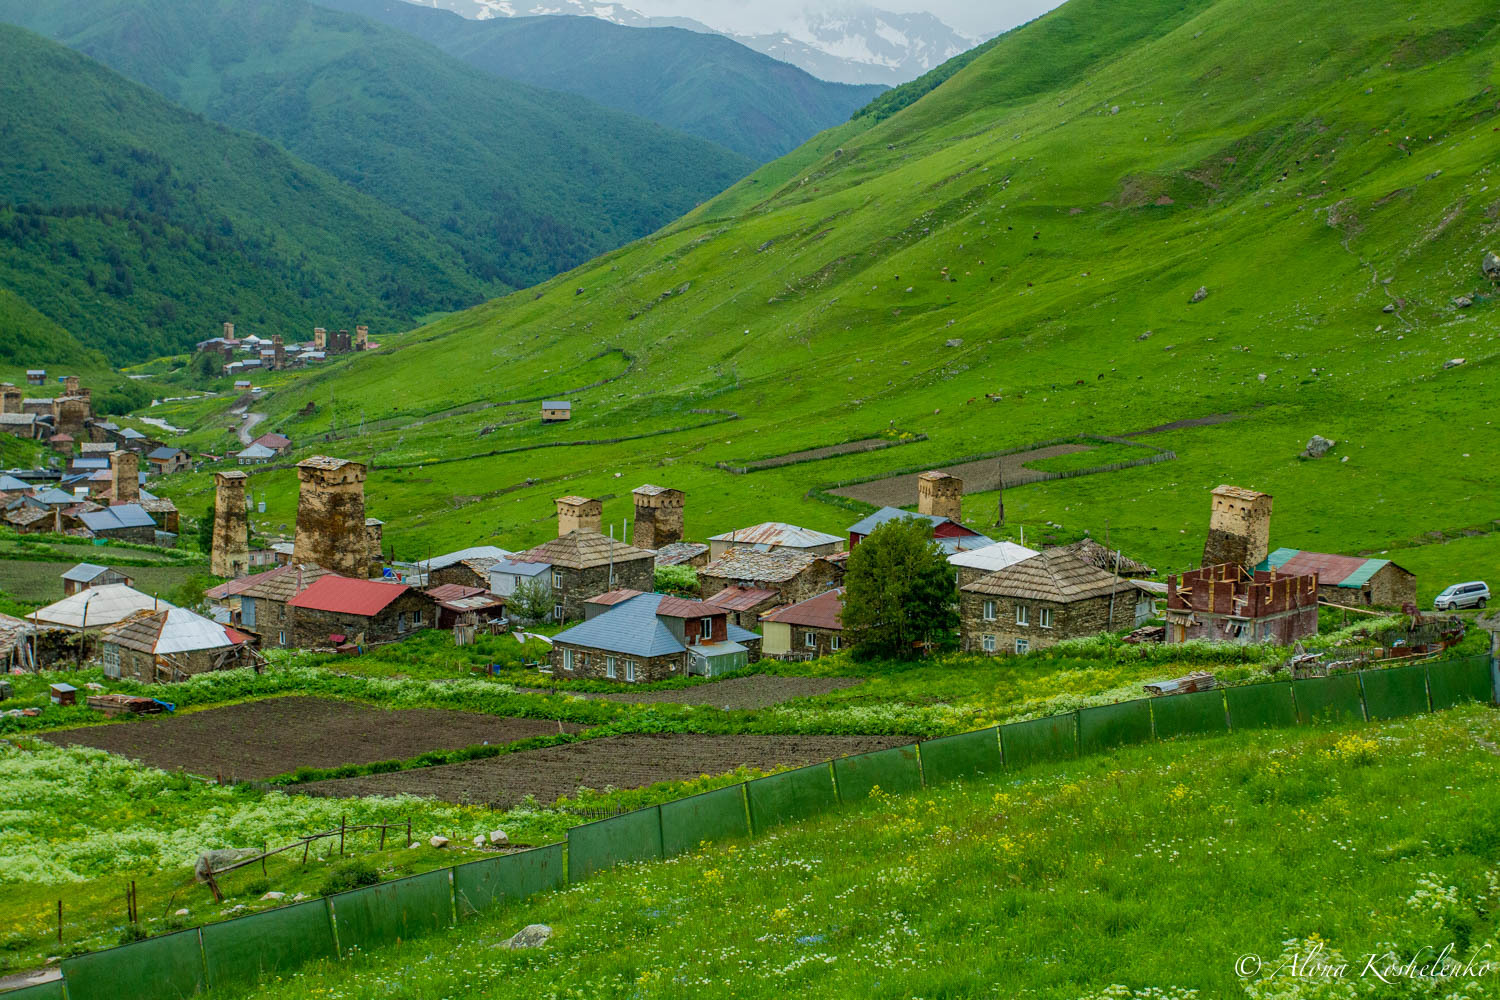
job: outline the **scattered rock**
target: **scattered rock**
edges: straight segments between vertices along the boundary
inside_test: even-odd
[[[299,892],[291,898],[293,902],[299,902],[311,898],[307,894]]]
[[[1349,456],[1346,455],[1341,458],[1341,463],[1347,463],[1349,460]]]
[[[1190,299],[1190,304],[1200,303],[1208,297],[1209,293],[1206,286],[1200,286]]]
[[[527,926],[497,947],[508,950],[519,950],[539,947],[547,942],[554,933],[549,925],[533,924]]]
[[[1116,105],[1111,107],[1110,112],[1111,115],[1116,115],[1120,113],[1120,107]]]
[[[1462,309],[1470,307],[1473,303],[1471,297],[1461,295],[1454,298],[1452,301],[1455,306]]]
[[[1500,281],[1500,256],[1492,252],[1487,252],[1483,258],[1482,269],[1486,277],[1492,280]]]
[[[1394,303],[1388,303],[1382,307],[1382,313],[1390,314],[1396,312],[1396,307]]]
[[[1323,456],[1335,446],[1335,442],[1320,435],[1315,434],[1308,442],[1302,455],[1303,457],[1315,459]]]
[[[261,897],[262,901],[278,901],[286,898],[286,894],[284,892],[276,891],[271,891],[266,893]]]
[[[435,835],[430,838],[429,843],[431,847],[440,849],[448,846],[450,842],[449,838],[444,837],[440,835]]]
[[[584,294],[584,288],[580,287],[575,290],[575,295],[580,295]]]
[[[421,848],[420,842],[414,842],[409,845],[409,849],[413,850]]]
[[[181,908],[176,910],[174,916],[185,917],[189,915],[189,910],[186,908]]]
[[[1257,380],[1260,382],[1265,382],[1268,377],[1266,373],[1259,373],[1257,376]]]
[[[962,338],[953,338],[945,341],[945,346],[951,348],[956,348],[962,346],[963,342]]]
[[[503,829],[496,829],[489,834],[489,842],[493,845],[504,845],[509,843],[509,837]]]
[[[1462,358],[1455,358],[1443,363],[1443,369],[1445,370],[1457,367],[1465,364],[1466,359]]]
[[[237,849],[230,848],[206,851],[200,854],[194,865],[194,877],[197,882],[206,882],[210,871],[216,871],[242,860],[257,856],[262,852],[258,849],[252,848]]]
[[[1153,335],[1153,331],[1147,330],[1139,335],[1136,339],[1139,341],[1144,341],[1148,339]]]

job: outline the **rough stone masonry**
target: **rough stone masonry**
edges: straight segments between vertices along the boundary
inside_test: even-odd
[[[364,486],[367,473],[363,464],[332,457],[314,456],[299,463],[297,467],[300,487],[294,546],[293,562],[300,565],[317,565],[340,575],[358,578],[366,578],[370,565],[366,529]]]

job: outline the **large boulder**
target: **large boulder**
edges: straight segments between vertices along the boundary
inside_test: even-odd
[[[1482,265],[1485,276],[1493,280],[1500,281],[1500,256],[1492,252],[1487,252],[1484,256]]]
[[[533,924],[525,927],[506,941],[496,947],[508,950],[520,950],[540,947],[548,941],[553,933],[549,925]]]
[[[202,853],[197,859],[194,866],[195,881],[206,882],[210,872],[217,872],[240,861],[255,857],[262,853],[260,849],[252,848],[235,849],[234,848],[210,850]]]
[[[1209,292],[1206,286],[1200,286],[1193,295],[1190,300],[1190,304],[1196,304],[1205,300],[1208,296]]]
[[[1315,459],[1323,456],[1335,446],[1336,442],[1316,434],[1308,441],[1302,457]]]

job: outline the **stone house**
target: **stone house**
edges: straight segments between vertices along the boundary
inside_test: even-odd
[[[654,588],[655,554],[610,538],[596,531],[573,530],[532,549],[510,556],[509,562],[550,565],[545,581],[553,597],[555,621],[578,620],[584,616],[584,605],[587,600],[611,590],[627,588],[648,592]]]
[[[843,539],[837,536],[781,522],[766,522],[710,537],[710,560],[717,561],[730,549],[739,548],[768,552],[779,550],[789,550],[814,556],[832,554],[843,548]]]
[[[467,587],[476,587],[488,590],[490,586],[490,569],[511,555],[510,551],[494,546],[479,546],[460,550],[426,560],[422,565],[426,567],[426,580],[429,587],[452,584]]]
[[[436,604],[436,627],[446,630],[453,628],[462,621],[478,624],[504,618],[504,601],[483,587],[469,587],[456,584],[445,584],[427,589],[427,594]]]
[[[780,604],[797,603],[829,589],[842,581],[843,569],[830,560],[801,551],[757,551],[749,549],[732,549],[700,570],[700,580],[704,593],[715,593],[729,587],[775,591]]]
[[[1272,643],[1288,645],[1318,632],[1318,578],[1311,574],[1295,575],[1269,571],[1250,572],[1237,563],[1225,563],[1170,577],[1167,583],[1166,642],[1175,643],[1197,640],[1238,644]]]
[[[724,612],[703,602],[644,592],[620,600],[606,610],[553,637],[550,665],[555,677],[615,680],[630,683],[652,682],[688,675],[716,676],[745,667],[759,658],[760,637],[728,622]]]
[[[1136,590],[1126,581],[1099,569],[1073,553],[1052,548],[960,588],[960,647],[967,652],[994,654],[1021,654],[1051,646],[1064,639],[1085,637],[1135,627]]]
[[[780,593],[776,590],[736,586],[730,586],[720,590],[705,599],[706,603],[724,610],[731,622],[747,629],[755,629],[760,627],[762,615],[783,604]]]
[[[1310,574],[1316,577],[1319,599],[1333,604],[1362,607],[1380,607],[1398,609],[1416,602],[1416,575],[1387,559],[1378,559],[1309,552],[1288,548],[1279,548],[1258,565],[1256,570],[1273,570],[1280,574],[1297,576]]]
[[[262,647],[291,648],[294,644],[294,611],[288,605],[297,596],[329,572],[315,565],[288,564],[265,572],[237,579],[207,591],[205,596],[213,605],[224,609],[231,624],[256,636]]]
[[[802,602],[770,612],[762,619],[764,656],[783,659],[808,659],[830,655],[845,649],[841,616],[844,590],[840,588],[831,590]]]
[[[709,560],[710,546],[702,543],[679,541],[656,548],[656,565],[660,567],[684,565],[697,569],[706,565]]]
[[[285,455],[292,447],[291,439],[279,433],[270,432],[262,435],[253,440],[251,444],[260,446],[271,450],[274,455],[279,456]]]
[[[146,456],[149,470],[158,475],[163,475],[185,470],[190,464],[190,459],[187,453],[180,449],[163,446],[150,451]]]
[[[329,574],[320,578],[286,603],[292,614],[292,645],[299,648],[336,646],[348,643],[369,646],[397,641],[417,631],[434,627],[437,620],[436,602],[428,594],[403,584]]]
[[[94,538],[150,545],[156,542],[157,524],[149,513],[138,503],[128,503],[115,505],[96,511],[80,513],[78,519]]]
[[[98,647],[106,676],[136,680],[145,683],[177,681],[196,674],[250,665],[255,661],[249,637],[185,609],[173,608],[154,613],[142,612],[107,629],[99,638]]]

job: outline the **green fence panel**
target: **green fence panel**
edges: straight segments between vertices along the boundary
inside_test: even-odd
[[[432,872],[335,895],[328,899],[334,916],[338,946],[341,954],[346,955],[354,948],[366,951],[453,924],[451,870],[441,869]]]
[[[661,804],[661,834],[663,855],[668,857],[692,851],[702,842],[749,836],[750,832],[744,783],[741,783]]]
[[[1475,701],[1486,704],[1494,702],[1494,690],[1489,656],[1432,662],[1427,666],[1432,706],[1434,710],[1446,709],[1465,701]]]
[[[911,745],[834,759],[834,770],[840,802],[848,803],[867,799],[875,786],[887,793],[903,793],[922,790],[923,776],[916,745]]]
[[[1179,736],[1223,732],[1229,729],[1223,693],[1220,689],[1156,697],[1149,702],[1157,739],[1167,739]]]
[[[266,976],[288,971],[308,962],[338,956],[327,901],[319,899],[261,912],[230,921],[206,925],[201,928],[208,984],[213,989],[235,984],[255,984]]]
[[[1134,701],[1080,710],[1078,723],[1080,751],[1085,754],[1092,753],[1128,744],[1147,742],[1152,738],[1151,709],[1149,702],[1143,699]]]
[[[1361,671],[1359,677],[1363,688],[1366,711],[1370,720],[1390,719],[1430,711],[1426,687],[1427,673],[1425,665],[1417,664],[1398,667]]]
[[[618,864],[663,858],[660,807],[651,807],[570,829],[567,835],[568,852],[567,873],[569,882],[578,882],[597,872]]]
[[[176,1000],[202,991],[206,985],[202,947],[198,930],[194,929],[149,939],[121,947],[62,960],[62,968],[69,1000],[116,1000],[126,996],[136,1000]]]
[[[758,834],[777,825],[807,818],[834,807],[838,802],[830,764],[824,762],[754,780],[746,786],[754,832]]]
[[[1302,679],[1293,682],[1293,692],[1296,705],[1298,722],[1304,725],[1316,722],[1361,721],[1365,718],[1358,676],[1352,672],[1327,677]]]
[[[1228,706],[1231,729],[1271,728],[1296,725],[1297,721],[1296,705],[1293,700],[1292,687],[1289,683],[1276,682],[1255,684],[1226,688],[1225,693]]]
[[[1078,713],[1074,712],[1000,726],[1000,737],[1005,766],[1009,768],[1023,767],[1034,763],[1076,757],[1078,753]]]
[[[560,843],[456,866],[453,870],[455,906],[459,920],[469,919],[505,902],[523,899],[534,894],[562,887],[565,883],[563,845]]]
[[[1001,773],[1003,768],[998,727],[920,742],[920,752],[922,771],[926,784],[931,785]]]
[[[25,987],[0,994],[7,1000],[66,1000],[66,995],[62,978]]]

